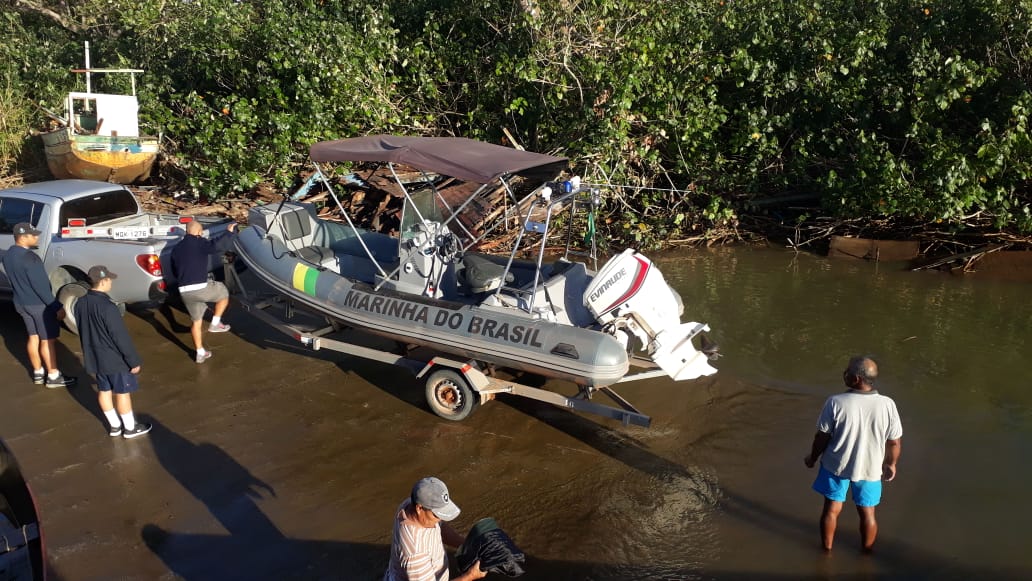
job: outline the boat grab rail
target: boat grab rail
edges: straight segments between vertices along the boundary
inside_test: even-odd
[[[542,266],[553,215],[557,213],[555,210],[569,203],[575,208],[577,197],[586,192],[597,198],[597,190],[585,187],[572,188],[567,192],[555,198],[551,197],[551,188],[546,183],[538,192],[538,197],[528,208],[523,223],[506,264],[503,276],[503,280],[508,276],[525,234],[530,231],[541,234],[532,284],[519,288],[501,286],[495,291],[496,299],[501,300],[498,296],[503,290],[514,293],[519,299],[522,294],[531,294],[525,310],[530,313],[534,312],[534,304],[539,286],[543,278]],[[531,220],[534,213],[540,206],[546,207],[545,218],[543,223]],[[553,315],[557,315],[552,299],[549,295],[547,286],[543,286],[546,301]],[[594,249],[594,237],[592,237],[592,244]]]
[[[361,233],[352,221],[349,213],[344,209],[332,184],[326,177],[320,166],[317,162],[313,162],[315,169],[315,174],[309,178],[309,182],[314,178],[320,180],[330,193],[330,196],[334,201],[340,214],[343,215],[349,226],[355,234],[358,241],[381,276],[386,280],[388,276],[386,272],[380,265],[375,256],[362,238]],[[285,196],[284,202],[287,200]],[[316,174],[319,177],[315,178]]]

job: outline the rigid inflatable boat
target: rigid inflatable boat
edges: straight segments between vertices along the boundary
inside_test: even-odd
[[[579,184],[579,180],[527,182],[545,175],[557,176],[566,159],[460,138],[371,136],[313,144],[309,153],[316,169],[303,191],[321,183],[343,220],[322,219],[315,206],[297,201],[298,195],[250,210],[249,225],[235,239],[235,251],[256,276],[293,302],[336,323],[472,361],[567,380],[590,389],[612,385],[626,376],[631,366],[646,362],[678,381],[716,373],[708,361],[715,353],[692,343],[709,328],[697,322],[680,322],[684,305],[651,260],[631,249],[614,256],[597,272],[581,261],[572,260],[574,214],[581,209],[590,225],[600,202],[599,190]],[[336,165],[347,162],[373,163],[404,202],[397,236],[360,228],[341,202],[332,179]],[[511,220],[499,219],[496,224],[516,223],[519,228],[511,253],[499,256],[475,251],[490,232],[463,216],[475,208],[482,210],[486,193],[501,191]],[[562,213],[567,238],[565,255],[553,261],[545,261],[549,233]],[[370,185],[352,174],[348,179],[360,189]],[[585,236],[589,259],[595,255],[594,241]],[[405,180],[399,176],[415,173],[419,179]],[[521,259],[531,247],[534,259]],[[454,196],[456,183],[466,195]]]

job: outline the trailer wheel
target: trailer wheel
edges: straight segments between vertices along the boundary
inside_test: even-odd
[[[479,396],[470,386],[463,376],[451,369],[439,369],[430,375],[426,382],[426,399],[432,411],[441,418],[452,421],[459,421],[468,417],[479,406]]]

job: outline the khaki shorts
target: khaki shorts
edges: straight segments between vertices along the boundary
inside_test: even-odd
[[[208,303],[214,303],[223,299],[227,299],[229,295],[227,287],[221,282],[215,281],[208,281],[204,288],[181,293],[181,297],[188,313],[193,321],[198,321],[203,319]]]

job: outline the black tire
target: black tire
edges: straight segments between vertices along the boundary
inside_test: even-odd
[[[426,382],[426,399],[431,410],[441,418],[451,421],[460,421],[466,419],[479,405],[479,394],[475,392],[462,375],[450,369],[439,369],[431,374]]]
[[[77,324],[75,318],[74,307],[77,300],[85,295],[90,289],[90,285],[83,281],[76,281],[65,285],[60,288],[57,294],[57,299],[63,307],[65,312],[65,316],[63,322],[67,329],[74,334],[78,335]]]

